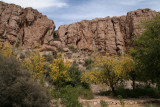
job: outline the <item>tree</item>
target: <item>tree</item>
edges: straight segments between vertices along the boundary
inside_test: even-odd
[[[140,75],[141,75],[140,79],[144,81],[148,81],[149,80],[153,82],[156,82],[160,89],[160,86],[160,52],[160,21],[160,17],[156,17],[155,19],[145,21],[143,24],[145,28],[145,30],[141,35],[137,36],[137,37],[134,42],[134,48],[131,53],[134,58],[135,59],[139,69],[140,69]]]
[[[45,63],[45,58],[42,56],[40,56],[39,52],[32,52],[30,53],[29,53],[28,57],[24,60],[22,64],[27,70],[31,72],[32,77],[35,79],[43,79],[41,77],[45,75],[42,75],[46,73],[45,67],[46,61]]]
[[[13,57],[9,57],[1,56],[0,54],[0,107],[48,107],[49,97],[48,93],[46,89],[36,82],[30,77],[30,73],[21,67],[20,63],[14,58]]]
[[[49,65],[51,69],[50,73],[49,74],[51,78],[56,86],[56,88],[60,89],[59,88],[64,85],[64,83],[65,83],[71,80],[68,70],[69,70],[70,64],[67,60],[65,63],[61,53],[59,53],[58,56],[58,58],[54,59],[53,60],[51,64]]]
[[[124,79],[128,77],[127,76],[128,72],[132,71],[133,68],[132,63],[133,61],[131,57],[123,56],[117,57],[119,56],[107,56],[109,55],[103,56],[99,54],[96,54],[94,57],[92,65],[94,67],[91,71],[84,73],[82,77],[82,81],[85,81],[97,83],[104,83],[110,87],[114,95],[115,93],[115,87],[119,81]]]

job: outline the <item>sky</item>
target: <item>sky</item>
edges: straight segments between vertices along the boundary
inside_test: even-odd
[[[153,10],[160,11],[160,0],[0,0],[1,1],[8,3],[13,3],[21,6],[25,8],[27,7],[31,7],[38,10],[40,12],[44,15],[47,15],[48,18],[53,20],[56,25],[56,29],[61,25],[67,24],[67,25],[78,21],[85,20],[90,20],[96,18],[103,18],[109,16],[111,17],[116,16],[126,15],[128,13],[127,12],[139,9],[149,8]]]

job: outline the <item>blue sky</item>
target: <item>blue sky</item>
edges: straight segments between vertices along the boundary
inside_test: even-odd
[[[153,10],[160,11],[160,0],[0,0],[8,3],[13,3],[19,5],[20,5],[23,7],[31,7],[38,10],[45,15],[47,15],[49,19],[55,20],[54,21],[55,23],[57,28],[56,29],[61,25],[68,24],[82,20],[89,20],[95,18],[103,18],[109,16],[117,16],[126,15],[127,12],[130,11],[138,9],[149,8],[150,8]]]

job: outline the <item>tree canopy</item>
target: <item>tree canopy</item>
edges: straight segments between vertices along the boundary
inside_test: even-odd
[[[148,80],[152,80],[150,81],[160,83],[160,78],[159,80],[160,74],[160,18],[159,16],[154,19],[145,21],[143,24],[145,28],[145,30],[141,35],[137,36],[137,37],[134,42],[134,48],[131,52],[131,54],[134,58],[135,59],[139,69],[142,77],[141,79],[145,81]]]

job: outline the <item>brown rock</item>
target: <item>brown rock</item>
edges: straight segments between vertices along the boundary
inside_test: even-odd
[[[60,26],[57,32],[60,38],[61,42],[68,46],[73,46],[85,52],[90,53],[97,51],[104,53],[114,54],[118,54],[122,53],[130,46],[130,42],[132,37],[137,35],[141,33],[144,29],[139,26],[140,22],[147,19],[153,18],[160,13],[153,11],[149,9],[139,9],[135,11],[128,12],[126,16],[116,17],[111,17],[113,18],[108,17],[104,18],[99,18],[91,20],[85,20],[75,23],[68,25],[70,26],[64,25]]]
[[[58,48],[61,48],[62,47],[62,43],[59,41],[51,41],[49,45],[54,46]]]
[[[8,4],[0,1],[0,38],[4,39],[10,43],[12,44],[16,44],[18,46],[23,46],[26,48],[33,48],[38,44],[40,45],[47,44],[53,39],[53,35],[55,27],[54,23],[51,19],[50,21],[46,16],[44,16],[36,10],[35,10],[31,8],[26,8],[24,9],[19,6],[12,4]]]

